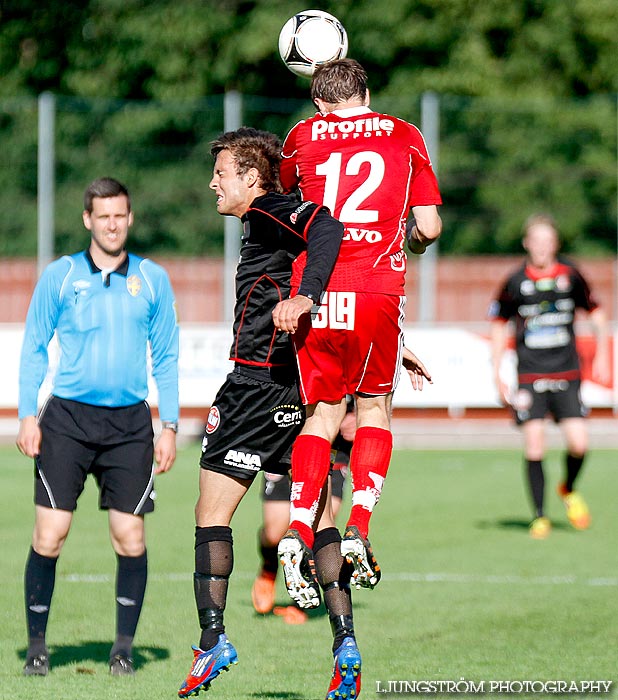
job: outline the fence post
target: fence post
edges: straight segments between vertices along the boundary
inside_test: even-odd
[[[226,322],[232,322],[233,314],[235,298],[235,286],[234,281],[239,252],[242,229],[240,221],[237,217],[224,216],[224,285],[223,289],[224,309],[223,317]],[[236,91],[227,91],[224,97],[224,132],[233,131],[239,128],[242,123],[242,95]]]
[[[37,229],[37,268],[39,276],[52,259],[54,250],[54,228],[55,166],[55,96],[49,92],[43,92],[38,99],[38,145],[37,186],[38,190],[37,209],[38,224]]]
[[[419,322],[432,322],[436,320],[437,271],[438,241],[428,248],[424,254],[419,257],[418,273],[419,277],[418,284],[417,317]],[[421,101],[421,130],[424,136],[434,172],[438,174],[439,134],[439,97],[435,92],[427,91],[422,94]]]

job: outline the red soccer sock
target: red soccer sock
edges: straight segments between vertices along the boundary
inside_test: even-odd
[[[303,540],[309,547],[313,546],[314,534],[312,528],[322,489],[327,479],[330,467],[330,454],[331,446],[327,439],[306,433],[297,437],[292,450],[292,482],[290,502],[291,508],[291,518],[290,529],[296,529]]]
[[[392,433],[386,429],[371,427],[362,427],[357,430],[351,455],[350,466],[353,487],[352,498],[352,507],[347,526],[354,525],[358,528],[363,537],[367,538],[370,520],[374,506],[378,502],[389,466],[392,452]]]

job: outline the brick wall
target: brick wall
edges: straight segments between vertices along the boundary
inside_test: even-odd
[[[518,265],[521,257],[474,257],[440,258],[437,262],[437,281],[438,293],[436,306],[437,322],[481,322],[485,320],[489,302],[508,273]],[[223,261],[209,258],[195,259],[170,259],[156,258],[168,271],[175,291],[181,322],[221,322],[223,313]],[[0,323],[23,322],[36,278],[36,262],[28,259],[7,259],[0,262],[0,273],[2,281],[0,288]],[[615,261],[608,259],[582,259],[577,261],[599,301],[606,309],[610,318],[614,319],[616,310]],[[417,321],[417,266],[411,261],[406,292],[408,297],[407,320],[411,322]]]

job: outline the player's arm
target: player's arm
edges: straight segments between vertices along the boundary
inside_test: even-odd
[[[59,314],[60,302],[59,295],[61,286],[69,269],[65,261],[61,260],[46,268],[35,288],[27,314],[20,360],[18,414],[20,421],[16,445],[21,453],[32,458],[39,454],[41,439],[41,432],[37,421],[38,395],[42,383],[47,373],[48,365],[48,347],[55,330]]]
[[[310,312],[313,304],[319,301],[321,294],[327,283],[337,258],[344,230],[343,224],[329,214],[325,208],[319,208],[312,220],[307,231],[307,256],[305,268],[298,292],[295,296],[278,303],[272,313],[274,325],[279,330],[284,332],[293,333],[297,330],[299,318],[305,313]]]
[[[491,355],[494,379],[498,392],[503,403],[507,405],[510,403],[508,397],[509,392],[507,384],[502,379],[500,373],[500,369],[503,357],[507,347],[509,332],[507,320],[497,317],[491,321],[490,331]]]
[[[427,205],[425,206],[416,206],[412,207],[413,218],[409,219],[406,229],[406,238],[408,246],[411,252],[415,254],[423,254],[428,246],[437,241],[441,234],[442,230],[442,221],[436,205]]]
[[[592,365],[592,375],[595,380],[602,384],[609,385],[611,378],[611,358],[607,315],[601,307],[597,307],[590,312],[590,319],[594,327],[596,338],[596,349]]]
[[[161,267],[152,268],[151,274],[156,280],[156,291],[150,325],[150,340],[152,360],[152,372],[156,382],[159,398],[159,412],[163,426],[160,434],[156,441],[154,454],[157,465],[155,473],[167,472],[173,465],[176,455],[176,434],[179,414],[178,377],[179,332],[174,295],[167,273]]]

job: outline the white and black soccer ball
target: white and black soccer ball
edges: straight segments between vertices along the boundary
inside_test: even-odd
[[[333,60],[343,58],[347,55],[348,41],[346,30],[339,20],[331,14],[321,10],[306,10],[296,14],[288,20],[282,28],[279,36],[278,45],[280,56],[287,67],[296,75],[310,77],[313,73],[317,65]]]

